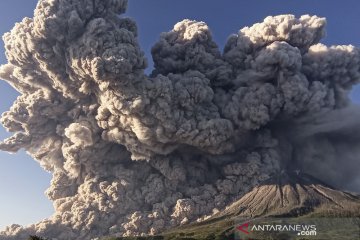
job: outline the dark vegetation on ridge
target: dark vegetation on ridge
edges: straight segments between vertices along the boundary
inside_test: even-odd
[[[29,236],[28,240],[47,240],[47,239],[33,235],[31,236]]]

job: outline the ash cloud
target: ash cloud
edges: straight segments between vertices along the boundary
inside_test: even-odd
[[[40,0],[32,18],[26,18],[3,36],[8,63],[0,67],[0,76],[21,93],[9,111],[3,113],[1,121],[4,127],[15,135],[0,143],[0,150],[12,152],[24,149],[46,170],[53,173],[51,185],[45,194],[54,202],[55,214],[42,222],[26,227],[12,225],[0,234],[0,240],[18,239],[34,234],[59,239],[89,239],[110,234],[120,236],[155,234],[168,228],[203,219],[215,212],[223,209],[259,183],[280,170],[298,168],[309,171],[344,188],[351,186],[359,190],[355,177],[358,171],[359,139],[355,134],[360,128],[357,122],[360,110],[354,108],[350,111],[349,90],[360,81],[360,50],[353,46],[327,46],[318,43],[325,34],[326,19],[307,15],[297,18],[292,15],[269,16],[263,22],[242,29],[236,34],[230,36],[223,51],[219,50],[212,37],[209,27],[203,22],[185,20],[175,25],[173,30],[162,35],[151,51],[156,68],[149,76],[144,73],[147,62],[137,40],[137,28],[134,20],[119,16],[126,11],[127,0]],[[348,123],[338,121],[345,114]]]

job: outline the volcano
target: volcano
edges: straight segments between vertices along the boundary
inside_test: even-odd
[[[360,193],[360,121],[360,108],[352,103],[349,94],[354,86],[360,83],[360,48],[350,45],[327,46],[320,41],[326,34],[326,19],[318,16],[305,15],[298,17],[291,14],[266,17],[263,21],[243,28],[228,37],[222,50],[214,39],[210,27],[205,22],[187,19],[178,22],[169,31],[161,33],[151,49],[153,67],[148,69],[148,56],[141,48],[139,39],[148,37],[126,13],[128,0],[39,0],[32,18],[25,18],[3,37],[7,62],[0,66],[0,77],[10,84],[20,95],[9,110],[2,114],[0,122],[12,135],[0,143],[0,150],[13,153],[24,150],[52,175],[50,187],[46,191],[47,197],[53,202],[54,212],[52,216],[28,226],[13,224],[0,233],[0,240],[18,240],[31,235],[60,240],[88,240],[110,235],[118,237],[158,235],[164,234],[158,238],[226,239],[240,218],[252,219],[276,217],[333,216],[354,216],[359,213],[359,196],[335,189],[350,189]],[[320,179],[325,183],[295,169],[299,169]],[[18,172],[24,171],[20,163]]]
[[[235,226],[239,223],[239,219],[251,219],[284,218],[360,218],[360,197],[358,194],[339,190],[308,174],[297,171],[290,172],[280,172],[269,179],[261,183],[225,209],[215,214],[204,221],[193,223],[165,231],[162,236],[156,236],[142,239],[217,239],[221,240],[230,239],[234,239]],[[127,238],[118,238],[121,239],[129,239]]]
[[[252,218],[267,216],[272,217],[295,217],[322,212],[322,213],[335,211],[339,214],[347,213],[350,215],[356,213],[360,214],[360,197],[356,194],[340,191],[315,178],[310,175],[296,171],[286,173],[282,172],[270,179],[265,181],[231,205],[225,210],[217,215],[221,216],[230,215]]]

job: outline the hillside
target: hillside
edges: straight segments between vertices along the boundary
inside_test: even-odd
[[[153,240],[192,239],[219,240],[234,239],[234,234],[235,228],[242,220],[247,219],[259,221],[269,219],[277,219],[290,218],[295,220],[302,219],[302,220],[327,218],[338,219],[342,222],[350,217],[355,218],[360,218],[360,198],[358,195],[337,190],[326,184],[307,174],[285,173],[278,175],[256,187],[222,211],[213,216],[208,220],[198,223],[194,223],[166,231],[160,236],[145,237],[125,238],[104,238],[109,240],[114,239],[118,240],[123,239],[129,240],[134,239]]]

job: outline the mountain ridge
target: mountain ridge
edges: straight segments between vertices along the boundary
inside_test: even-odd
[[[308,174],[297,171],[280,172],[269,179],[261,183],[223,210],[215,214],[205,221],[192,223],[168,230],[159,236],[124,238],[104,238],[107,239],[141,239],[145,240],[160,239],[168,240],[183,239],[226,240],[234,239],[234,234],[235,228],[240,219],[248,219],[250,220],[262,218],[291,218],[344,217],[360,217],[360,196],[356,194],[339,190]]]

